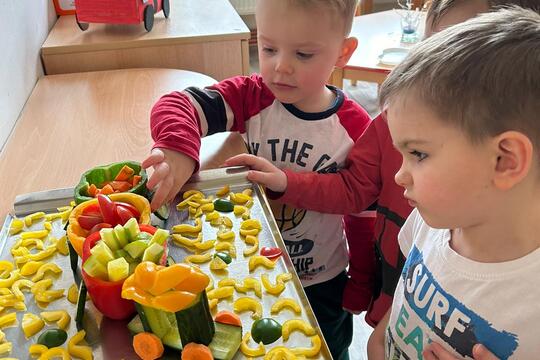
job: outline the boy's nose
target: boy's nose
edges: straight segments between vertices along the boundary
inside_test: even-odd
[[[402,165],[398,171],[395,175],[395,181],[399,186],[406,187],[411,185],[412,183],[412,177],[411,177],[409,172],[404,168],[403,163]]]
[[[276,60],[275,71],[279,73],[291,74],[293,70],[291,62],[290,62],[286,57],[282,56]]]

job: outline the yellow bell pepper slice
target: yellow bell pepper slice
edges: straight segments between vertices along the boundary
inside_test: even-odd
[[[223,271],[227,269],[228,265],[224,260],[217,256],[213,258],[209,266],[211,270],[219,270]]]
[[[22,328],[24,335],[25,333],[26,338],[29,338],[34,335],[38,332],[43,328],[45,324],[43,320],[38,316],[34,314],[30,313],[26,313],[23,315],[22,324]]]
[[[52,231],[52,225],[50,221],[46,220],[43,225],[44,225],[44,229],[50,232]]]
[[[297,360],[297,356],[289,349],[283,346],[277,346],[272,349],[265,355],[263,360]]]
[[[30,254],[26,256],[30,261],[37,261],[45,259],[55,254],[56,250],[56,245],[50,245],[45,249],[39,252],[34,254]]]
[[[1,260],[0,263],[0,272],[11,272],[14,268],[14,264],[10,261],[5,260]]]
[[[56,247],[59,253],[65,256],[69,255],[69,248],[67,242],[67,237],[68,236],[64,235],[56,242]]]
[[[31,281],[26,279],[22,279],[15,281],[14,284],[13,283],[12,288],[13,293],[17,299],[24,302],[25,298],[24,294],[22,292],[21,288],[26,288],[31,289],[35,283]]]
[[[48,350],[48,349],[45,345],[39,344],[32,344],[29,348],[29,352],[32,357],[38,357],[42,354]]]
[[[252,229],[256,229],[261,230],[262,228],[262,226],[259,220],[257,219],[248,219],[250,220],[246,220],[241,223],[240,228],[246,230]]]
[[[223,232],[218,231],[217,238],[217,239],[221,241],[225,241],[229,242],[234,241],[235,237],[235,235],[234,231],[230,230],[226,230],[228,231],[221,231]]]
[[[242,205],[234,205],[233,211],[234,215],[239,216],[240,216],[247,211],[248,211],[247,207],[246,207]]]
[[[205,221],[209,222],[213,220],[219,219],[220,215],[219,212],[218,212],[214,210],[214,211],[207,213],[205,217]]]
[[[45,303],[49,303],[63,297],[64,295],[64,289],[60,289],[56,290],[48,290],[41,293],[38,293],[34,295],[35,300],[38,302]]]
[[[22,231],[24,227],[24,222],[21,220],[16,218],[12,220],[9,231],[9,235],[13,235],[17,234]]]
[[[208,299],[209,309],[212,310],[213,310],[217,305],[219,301],[218,299],[210,299],[209,301]]]
[[[25,263],[20,270],[20,272],[22,276],[29,276],[35,274],[44,263],[43,261],[28,261],[30,262]]]
[[[316,330],[308,323],[301,319],[291,319],[284,322],[282,326],[282,336],[284,341],[288,340],[291,333],[295,331],[299,331],[303,332],[307,336],[312,336],[316,335]]]
[[[229,197],[230,197],[231,202],[241,205],[246,203],[250,200],[252,200],[251,196],[247,195],[243,193],[230,193]]]
[[[45,230],[38,230],[36,231],[30,231],[21,233],[20,237],[21,237],[22,240],[33,238],[43,239],[49,235],[49,231]]]
[[[220,197],[224,197],[225,196],[230,192],[230,188],[229,185],[226,185],[224,186],[216,192],[216,196]]]
[[[43,250],[43,241],[39,239],[33,238],[29,238],[31,239],[26,239],[22,240],[20,246],[24,247],[28,249],[35,248],[39,250]]]
[[[232,278],[224,278],[218,282],[218,287],[233,286],[233,288],[236,284],[236,280]]]
[[[197,242],[192,245],[198,250],[201,251],[205,251],[210,249],[213,248],[216,241],[214,238],[213,240],[209,240],[204,242]],[[202,237],[201,238],[202,240]]]
[[[283,298],[278,300],[272,305],[271,310],[271,314],[275,315],[279,314],[282,310],[286,309],[290,309],[291,310],[297,315],[301,315],[302,310],[300,306],[294,299],[290,298]]]
[[[245,257],[250,256],[258,251],[259,247],[259,241],[257,237],[256,236],[248,235],[245,239],[245,243],[251,245],[251,247],[246,248],[242,251]]]
[[[266,351],[264,346],[262,342],[259,343],[257,348],[250,348],[248,344],[251,338],[251,334],[249,331],[244,334],[240,347],[241,352],[246,356],[251,357],[258,357],[262,356],[266,354]]]
[[[183,193],[183,199],[187,199],[191,197],[196,198],[204,198],[204,194],[201,191],[192,189],[194,190],[189,190]]]
[[[258,229],[253,228],[255,229],[240,229],[240,235],[244,237],[251,236],[255,236],[261,231]]]
[[[218,242],[214,247],[216,251],[221,251],[225,250],[230,254],[232,258],[236,258],[236,248],[234,244],[235,243],[227,242]]]
[[[312,358],[310,357],[315,357],[319,354],[321,346],[321,340],[318,334],[313,336],[311,336],[311,341],[312,347],[310,348],[302,348],[300,347],[292,349],[292,352],[297,355]]]
[[[9,353],[12,351],[12,343],[10,342],[7,342],[0,344],[0,354],[4,354]]]
[[[266,257],[260,255],[256,255],[251,257],[250,257],[248,265],[249,271],[249,272],[253,272],[258,266],[262,266],[268,269],[272,269],[275,267],[275,263],[271,260]]]
[[[234,312],[238,314],[242,313],[246,311],[251,311],[252,313],[251,317],[255,320],[262,318],[262,311],[263,311],[261,303],[252,298],[248,297],[241,297],[234,301],[233,308]]]
[[[66,330],[69,325],[71,321],[71,317],[67,311],[63,310],[57,310],[53,311],[41,312],[40,315],[45,321],[50,322],[56,322],[57,326],[62,330]]]
[[[60,274],[63,272],[62,270],[57,264],[53,263],[46,263],[40,267],[35,275],[33,276],[32,281],[35,282],[42,280],[45,275],[46,272],[49,271],[55,274]]]
[[[275,285],[271,283],[269,279],[268,274],[265,273],[261,275],[261,280],[263,285],[266,290],[266,292],[276,296],[279,296],[285,289],[285,284],[281,281],[277,280]]]
[[[41,280],[35,283],[34,284],[31,289],[31,292],[35,295],[46,290],[51,287],[53,282],[52,279],[48,278],[48,279]]]
[[[25,216],[24,221],[25,225],[28,227],[32,226],[33,223],[45,217],[45,213],[43,212],[36,212]]]
[[[199,209],[203,212],[206,213],[208,213],[214,211],[214,204],[210,202],[211,203],[202,204]]]
[[[230,286],[224,286],[226,287],[222,287],[214,289],[208,292],[207,295],[208,299],[216,299],[220,300],[226,298],[232,297],[234,293],[234,287]]]
[[[262,289],[259,280],[250,277],[246,277],[244,280],[242,285],[238,284],[235,285],[236,292],[237,291],[243,293],[247,293],[250,289],[254,290],[255,293],[257,297],[262,298]]]
[[[67,350],[63,348],[59,347],[53,347],[42,353],[38,359],[39,360],[49,360],[55,358],[61,357],[62,359],[63,360],[70,360],[71,358]]]
[[[286,282],[292,279],[292,274],[290,273],[284,273],[277,275],[276,280],[280,282]]]
[[[184,224],[176,225],[171,228],[172,233],[180,234],[184,234],[186,233],[190,234],[197,233],[201,232],[202,228],[202,223],[201,219],[197,218],[196,220],[195,218],[195,225]]]
[[[77,304],[78,300],[78,288],[76,284],[73,284],[69,287],[67,297],[68,301],[74,304]]]
[[[16,312],[13,312],[2,316],[0,316],[0,329],[2,329],[5,327],[6,327],[17,324]]]
[[[212,258],[212,254],[210,253],[205,253],[207,254],[202,254],[192,255],[186,256],[184,260],[186,262],[198,264],[205,263],[211,260]]]
[[[227,216],[221,216],[222,224],[223,225],[229,229],[233,227],[233,223],[231,219]]]
[[[13,270],[12,272],[11,270],[10,276],[6,279],[0,279],[0,288],[8,288],[12,286],[14,282],[18,280],[19,279],[21,275],[19,270]]]

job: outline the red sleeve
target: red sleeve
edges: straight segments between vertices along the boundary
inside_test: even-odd
[[[378,197],[381,184],[380,171],[380,162],[381,152],[377,130],[377,121],[385,121],[379,117],[370,123],[367,129],[356,142],[348,155],[346,167],[336,173],[320,174],[314,172],[306,173],[296,173],[285,169],[287,180],[287,189],[278,200],[296,207],[327,213],[340,214],[347,214],[358,213],[364,210],[373,203]]]

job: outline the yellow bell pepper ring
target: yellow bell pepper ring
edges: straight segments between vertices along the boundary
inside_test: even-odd
[[[262,266],[268,269],[272,269],[275,267],[275,263],[271,260],[266,257],[258,255],[253,255],[255,256],[250,257],[248,265],[249,271],[249,272],[253,272],[258,266]]]
[[[271,313],[272,315],[276,315],[280,313],[281,311],[285,309],[289,309],[293,311],[296,315],[301,315],[302,310],[300,306],[294,299],[290,298],[284,298],[276,301],[271,308]]]
[[[242,313],[246,311],[251,311],[252,313],[251,317],[255,320],[260,319],[262,316],[263,309],[262,308],[262,304],[258,301],[252,298],[248,297],[239,297],[234,303],[233,308],[234,312],[238,314]]]
[[[282,326],[282,336],[285,342],[288,340],[291,333],[295,331],[299,331],[303,332],[307,336],[312,336],[316,335],[316,330],[309,324],[303,320],[299,319],[293,319],[285,321]]]
[[[292,352],[298,356],[304,356],[309,358],[317,356],[319,354],[321,346],[321,340],[318,334],[313,336],[311,336],[311,341],[312,347],[310,348],[296,348],[292,349]]]
[[[79,217],[87,207],[98,203],[98,199],[93,199],[84,202],[75,207],[71,212],[69,219],[69,224],[67,230],[68,238],[78,255],[82,258],[82,251],[83,243],[89,232],[81,227],[78,222]],[[116,193],[108,195],[112,201],[125,202],[135,206],[140,213],[138,221],[139,224],[150,224],[150,219],[151,209],[148,200],[142,196],[130,193]]]
[[[243,336],[242,341],[240,347],[241,352],[246,356],[251,357],[259,357],[265,355],[266,351],[264,346],[262,342],[258,344],[257,348],[251,348],[248,344],[251,338],[251,334],[249,331]]]

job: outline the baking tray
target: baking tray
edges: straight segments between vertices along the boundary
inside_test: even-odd
[[[278,297],[266,293],[262,284],[263,296],[259,299],[250,291],[246,294],[235,292],[232,299],[223,300],[218,303],[217,310],[232,310],[234,300],[244,295],[259,300],[263,306],[263,317],[271,317],[282,324],[287,320],[300,318],[311,324],[317,331],[321,339],[321,351],[316,359],[332,359],[329,351],[290,258],[273,217],[270,207],[261,187],[248,181],[246,168],[223,168],[218,169],[202,171],[191,178],[174,201],[170,205],[170,215],[167,221],[156,224],[161,227],[170,229],[175,225],[184,223],[193,224],[195,220],[189,218],[187,210],[177,211],[176,206],[182,199],[181,195],[184,191],[195,189],[202,191],[206,196],[213,195],[223,186],[229,185],[231,192],[240,192],[248,188],[252,189],[253,205],[250,210],[251,218],[260,220],[262,229],[258,236],[260,249],[264,246],[279,247],[283,252],[274,269],[270,270],[260,267],[250,273],[248,267],[249,257],[244,257],[243,249],[247,246],[238,234],[242,217],[237,217],[232,213],[226,214],[233,222],[233,229],[236,235],[235,242],[237,256],[229,266],[227,273],[217,273],[209,270],[209,263],[198,264],[204,272],[211,276],[216,287],[220,279],[227,277],[241,280],[246,277],[260,278],[261,273],[267,272],[271,281],[275,282],[276,275],[287,272],[293,275],[291,280],[286,283],[286,288]],[[89,300],[86,305],[83,327],[87,331],[86,340],[93,349],[95,359],[138,359],[132,348],[132,338],[126,326],[128,321],[116,321],[102,317]],[[73,189],[69,188],[22,195],[17,197],[14,206],[16,216],[20,217],[36,211],[55,211],[57,206],[68,205],[72,198]],[[23,359],[29,358],[28,347],[37,341],[39,333],[30,339],[26,339],[19,326],[5,329],[7,339],[13,343],[12,357]],[[54,284],[54,288],[68,288],[79,276],[71,271],[69,257],[56,254],[54,260],[64,271]],[[301,316],[294,315],[291,311],[285,310],[276,315],[270,315],[270,309],[274,302],[283,297],[294,298],[303,310]],[[12,260],[9,248],[14,239],[7,234],[14,215],[8,215],[0,234],[0,258]],[[285,345],[290,348],[295,347],[311,347],[310,338],[299,332],[293,332],[286,344],[281,339],[265,347],[267,352],[276,346]],[[68,309],[73,318],[68,332],[68,338],[77,332],[74,320],[76,307],[64,298],[50,304],[47,310]],[[178,263],[192,253],[170,241],[169,246],[169,255]],[[217,229],[203,219],[203,242],[216,238]],[[252,322],[250,311],[240,314],[243,325],[243,333],[250,331]],[[59,237],[64,234],[63,225],[57,220],[54,224],[54,236]],[[39,314],[40,310],[33,300],[27,302],[28,312]],[[171,351],[164,354],[164,359],[178,359],[178,353]],[[239,350],[234,359],[243,359],[247,358]],[[17,316],[20,324],[24,312],[18,312]],[[34,227],[39,229],[42,224],[37,223]],[[157,218],[153,218],[153,223],[158,222]],[[256,345],[251,340],[250,347]]]

